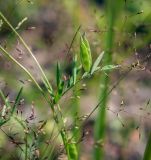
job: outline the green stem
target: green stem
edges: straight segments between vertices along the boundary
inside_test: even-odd
[[[94,148],[94,158],[95,160],[99,160],[104,159],[103,143],[105,135],[106,125],[106,108],[108,100],[109,79],[109,75],[108,77],[109,72],[105,72],[107,73],[103,75],[101,75],[100,85],[101,87],[100,98],[104,97],[102,103],[100,104],[98,113],[95,124],[94,131],[94,136],[96,144]],[[116,5],[121,2],[118,1],[120,0],[116,0],[116,2],[111,0],[107,0],[107,13],[106,11],[107,17],[107,21],[108,31],[106,35],[106,40],[105,53],[104,57],[103,66],[108,65],[112,63],[112,54],[114,35],[114,26],[117,13],[117,9],[118,9]]]
[[[65,146],[68,157],[69,160],[75,159],[73,153],[73,145],[70,145],[68,141],[68,136],[65,130],[65,126],[62,127],[64,128],[60,130],[59,123],[59,118],[54,108],[54,104],[46,97],[46,95],[37,82],[27,69],[23,66],[14,58],[0,45],[0,49],[2,52],[4,56],[5,56],[16,64],[22,69],[23,69],[26,74],[30,77],[37,87],[44,97],[46,101],[47,101],[51,108],[53,113],[54,119],[60,132],[64,145]],[[48,93],[52,93],[52,88],[44,72],[39,63],[30,49],[23,39],[16,30],[9,22],[1,12],[0,11],[0,16],[4,21],[11,29],[19,39],[27,50],[36,63],[42,74],[42,79],[47,89]]]
[[[45,81],[46,81],[47,85],[48,87],[49,85],[49,89],[52,90],[52,88],[43,70],[36,58],[29,47],[28,46],[23,39],[16,30],[9,22],[1,12],[0,11],[0,16],[4,21],[11,29],[16,35],[22,43],[32,57],[36,63],[40,70],[43,76]]]
[[[151,160],[151,131],[150,131],[148,140],[146,146],[144,154],[143,160]]]
[[[105,97],[104,98],[101,104],[100,103],[98,114],[96,119],[95,128],[95,138],[96,146],[95,144],[94,154],[95,160],[100,160],[102,158],[103,160],[103,148],[102,146],[104,138],[106,126],[106,108],[108,96],[107,97],[108,93],[108,89],[109,79],[106,75],[102,76],[101,83],[105,85],[103,87],[102,89],[101,87],[102,91],[100,95],[101,96]]]
[[[13,57],[0,45],[0,49],[2,52],[2,54],[10,60],[12,61],[22,69],[23,69],[26,74],[27,72],[27,74],[35,84],[40,91],[41,93],[42,91],[42,89],[41,88],[34,78],[27,69],[23,66]]]
[[[19,66],[31,79],[37,87],[39,90],[41,94],[42,94],[46,101],[50,106],[53,111],[53,108],[52,104],[48,98],[46,96],[44,92],[37,82],[29,71],[22,65],[13,57],[0,45],[0,50],[1,50],[3,55],[10,60],[15,64]],[[49,88],[48,91],[49,93]]]
[[[25,160],[27,160],[28,156],[28,144],[27,133],[24,134],[26,134],[25,137]]]

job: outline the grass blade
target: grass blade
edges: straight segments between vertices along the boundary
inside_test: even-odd
[[[1,50],[3,55],[17,65],[23,70],[24,70],[24,71],[31,79],[35,84],[40,91],[41,92],[43,92],[41,88],[37,82],[28,70],[23,66],[13,57],[0,45],[0,50]]]
[[[56,81],[58,89],[61,82],[61,75],[60,64],[61,63],[57,62],[56,75]]]
[[[24,46],[27,50],[36,63],[42,74],[43,78],[44,78],[46,83],[47,83],[47,86],[49,86],[49,89],[52,90],[52,87],[50,83],[49,82],[49,81],[46,76],[42,68],[34,55],[31,50],[23,39],[16,30],[10,23],[2,13],[3,12],[0,12],[0,16],[3,20],[11,29],[19,39]]]
[[[75,55],[73,62],[73,85],[75,85],[77,77],[77,66],[76,68],[77,62],[77,55]]]
[[[22,86],[18,93],[17,98],[16,96],[15,102],[12,108],[11,113],[12,115],[14,113],[15,109],[19,103],[23,89],[23,88]]]
[[[119,65],[107,65],[105,66],[104,66],[100,69],[103,71],[111,70],[119,68]]]
[[[151,160],[151,133],[150,131],[149,136],[146,146],[144,154],[143,160]]]
[[[102,59],[104,54],[104,50],[103,52],[100,52],[102,53],[98,56],[93,65],[90,73],[93,74],[96,70]]]

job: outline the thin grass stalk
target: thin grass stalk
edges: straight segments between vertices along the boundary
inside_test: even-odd
[[[27,74],[32,80],[35,84],[46,100],[51,107],[51,108],[53,112],[53,116],[57,125],[58,125],[58,129],[60,130],[60,133],[64,144],[68,155],[70,155],[70,151],[69,147],[70,149],[68,142],[67,134],[62,130],[59,129],[60,128],[59,125],[58,117],[54,115],[56,115],[54,108],[54,105],[48,100],[45,94],[39,85],[34,78],[27,69],[23,66],[15,59],[0,45],[0,49],[5,57],[6,57],[17,65],[22,69],[23,69],[26,74],[27,72]]]
[[[48,155],[51,157],[52,154],[55,148],[55,146],[53,142],[54,142],[59,135],[59,133],[57,133],[57,137],[56,135],[54,139],[53,137],[55,129],[55,124],[54,122],[52,129],[48,142],[48,145],[47,143],[43,150],[41,160],[44,160],[47,154]],[[49,145],[50,140],[51,142]],[[53,144],[53,146],[50,145]],[[50,151],[49,149],[50,147]],[[49,151],[49,154],[48,153]]]
[[[27,133],[24,134],[26,134],[25,137],[25,160],[29,159],[28,158],[28,142]]]
[[[74,97],[75,97],[72,101],[72,108],[71,113],[73,121],[73,126],[74,126],[72,130],[74,137],[74,141],[77,142],[78,142],[81,134],[80,127],[81,123],[80,122],[77,118],[78,117],[80,117],[80,106],[79,99],[77,98],[79,95],[78,91],[78,87],[76,86],[75,85],[74,92]],[[80,145],[77,144],[77,147],[76,145],[78,153],[81,154],[79,153],[80,151]]]
[[[68,142],[67,134],[62,130],[61,131],[59,125],[59,120],[56,113],[55,112],[54,108],[54,104],[51,103],[47,98],[44,92],[34,78],[27,69],[23,66],[15,59],[0,45],[0,49],[5,57],[6,57],[17,65],[22,69],[23,69],[26,74],[27,72],[27,74],[32,80],[35,84],[44,97],[46,101],[47,101],[50,106],[52,110],[54,119],[58,127],[58,128],[60,131],[60,134],[62,138],[64,144],[68,155],[70,158],[69,154],[70,156],[70,148]]]
[[[19,103],[20,96],[22,92],[22,87],[18,94],[15,101],[13,108],[9,117],[6,121],[8,121],[12,118],[14,118],[14,120],[15,120],[20,124],[23,129],[27,129],[26,128],[21,120],[20,120],[15,116],[13,115],[15,107],[17,107],[18,101]],[[25,152],[22,148],[21,146],[20,148],[20,145],[16,143],[16,144],[21,150],[22,151],[24,152],[25,156],[25,160],[26,160],[30,159],[28,157],[28,151],[27,153],[28,149],[27,146],[28,148],[27,139],[27,135],[26,133],[25,142]],[[0,95],[4,102],[4,103],[7,107],[8,108],[12,108],[11,105],[7,99],[4,95],[2,91],[0,89]],[[10,138],[5,132],[1,129],[7,136],[9,138]]]
[[[40,91],[41,92],[43,92],[41,88],[37,82],[28,70],[23,66],[13,57],[0,45],[0,50],[1,50],[3,55],[10,60],[20,67],[20,68],[24,70],[25,74],[26,72],[27,74],[31,79]]]
[[[104,159],[104,152],[103,147],[105,134],[106,126],[106,108],[108,100],[108,92],[110,79],[109,78],[109,72],[104,73],[106,74],[101,75],[100,84],[101,88],[100,95],[100,100],[103,96],[104,97],[102,103],[100,104],[98,114],[95,122],[94,133],[95,141],[94,154],[94,158],[95,160],[99,160]],[[112,53],[114,37],[114,26],[117,12],[119,5],[118,3],[120,3],[119,0],[114,1],[110,0],[106,0],[106,6],[107,22],[108,30],[106,36],[106,40],[105,53],[104,57],[103,66],[108,65],[112,63]]]
[[[63,129],[60,130],[59,123],[59,118],[55,110],[54,109],[55,104],[52,103],[46,96],[44,92],[34,78],[27,69],[23,66],[15,59],[1,46],[0,45],[0,49],[4,55],[5,56],[16,64],[25,71],[32,80],[36,85],[39,90],[42,94],[50,106],[52,110],[54,119],[57,125],[60,132],[61,138],[62,136],[63,143],[65,147],[67,154],[69,160],[72,160],[73,158],[73,154],[72,154],[75,149],[73,149],[73,145],[68,142],[68,136],[66,132],[65,133],[65,128],[63,125]],[[9,22],[1,12],[0,11],[0,16],[4,21],[11,29],[16,35],[19,39],[30,54],[35,61],[41,72],[43,77],[42,78],[43,81],[45,85],[48,92],[49,94],[51,90],[52,92],[52,88],[44,72],[39,63],[30,49],[23,39],[15,29]],[[75,157],[74,159],[76,159]]]
[[[80,121],[76,118],[80,116],[80,105],[78,96],[80,96],[80,94],[78,92],[78,88],[79,88],[77,84],[76,86],[77,78],[76,74],[77,70],[77,56],[75,55],[73,62],[73,68],[72,70],[74,77],[73,79],[74,83],[73,95],[74,97],[72,101],[72,105],[71,114],[73,122],[73,126],[74,126],[72,130],[72,132],[74,136],[74,141],[77,142],[79,141],[80,135],[80,131],[79,127],[80,125]],[[79,154],[80,148],[80,144],[79,146],[77,143],[76,148],[78,155],[79,158],[80,152]],[[76,35],[78,32],[75,33],[75,34]],[[80,30],[80,27],[79,28]]]
[[[151,131],[150,131],[148,139],[145,150],[143,158],[143,160],[151,160]]]
[[[47,102],[51,107],[53,111],[52,103],[51,105],[51,103],[46,96],[44,92],[37,82],[29,71],[22,65],[13,57],[0,45],[0,49],[2,52],[2,53],[4,56],[15,64],[19,66],[30,78],[36,86]]]
[[[12,58],[11,54],[9,54],[0,44],[0,49],[2,52],[2,53],[4,56],[15,64],[19,66],[30,78],[36,86],[45,99],[46,101],[50,106],[52,110],[54,110],[53,107],[52,103],[50,101],[46,96],[44,92],[35,79],[29,71],[21,64],[13,57]]]
[[[11,29],[19,39],[27,50],[32,57],[36,63],[42,74],[44,79],[47,84],[47,88],[48,86],[51,91],[52,89],[52,88],[43,70],[39,63],[34,55],[31,50],[23,39],[16,30],[9,22],[2,13],[3,12],[0,12],[0,16],[4,21]]]

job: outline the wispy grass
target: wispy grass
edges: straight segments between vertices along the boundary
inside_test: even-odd
[[[40,87],[40,86],[32,74],[21,64],[1,45],[0,44],[0,49],[5,57],[6,57],[15,64],[19,66],[30,78],[43,96],[46,101],[50,107],[53,115],[53,118],[55,122],[59,132],[69,160],[77,160],[79,156],[79,152],[77,150],[77,146],[76,141],[78,140],[77,136],[80,134],[76,131],[78,130],[74,131],[73,130],[74,140],[71,140],[69,137],[65,122],[65,119],[62,113],[61,108],[59,104],[60,99],[70,90],[72,89],[80,82],[84,79],[91,77],[94,73],[100,69],[99,64],[102,58],[102,55],[98,57],[94,63],[93,65],[92,62],[91,51],[89,43],[84,33],[80,39],[80,52],[81,64],[79,67],[77,61],[77,57],[76,55],[73,59],[72,74],[67,81],[68,82],[64,81],[62,77],[63,77],[61,67],[58,61],[56,68],[56,90],[53,90],[51,85],[42,68],[32,52],[26,43],[16,30],[8,21],[2,13],[0,11],[0,16],[5,23],[9,26],[14,33],[19,39],[30,54],[36,63],[40,70],[42,74],[42,82],[44,83],[46,91]],[[27,159],[27,153],[30,150],[26,147],[28,147],[27,136],[26,138],[25,155],[25,159]],[[78,73],[82,73],[84,70],[84,74],[79,77],[77,75]],[[81,27],[79,27],[75,35],[77,34],[80,28]],[[21,123],[19,119],[18,120],[16,116],[16,120],[20,123]],[[72,40],[71,44],[71,46],[73,42]],[[107,70],[105,69],[101,68],[103,70]]]
[[[68,157],[69,160],[72,159],[76,159],[77,155],[74,155],[73,153],[73,149],[75,154],[76,152],[76,148],[73,148],[73,144],[68,143],[68,136],[66,130],[64,126],[59,127],[61,122],[65,120],[61,119],[61,121],[59,121],[59,117],[58,113],[57,113],[55,108],[54,108],[56,104],[61,97],[59,96],[62,94],[63,88],[63,83],[64,83],[61,79],[60,74],[59,77],[59,84],[57,94],[57,98],[53,92],[52,87],[43,70],[39,63],[30,49],[26,43],[23,39],[15,29],[9,22],[1,12],[0,11],[0,16],[2,19],[11,29],[19,39],[27,50],[34,60],[39,68],[42,74],[42,78],[43,82],[44,83],[47,90],[51,98],[48,99],[48,98],[43,89],[41,89],[41,88],[35,79],[30,72],[15,59],[3,48],[5,47],[0,46],[0,48],[3,54],[10,60],[16,64],[22,69],[24,70],[24,71],[31,79],[35,84],[44,97],[45,99],[48,103],[52,110],[53,116],[57,126],[58,126],[58,128],[64,144]],[[55,96],[54,100],[52,102],[52,96]],[[57,74],[58,72],[60,70],[57,70]]]
[[[107,5],[106,12],[107,20],[106,27],[107,25],[107,30],[105,42],[105,51],[100,54],[96,61],[92,65],[91,51],[89,43],[84,34],[81,37],[80,44],[82,44],[79,48],[84,51],[81,51],[81,63],[77,62],[77,56],[73,57],[72,73],[68,79],[66,80],[63,79],[62,67],[59,61],[56,66],[56,82],[55,87],[52,86],[45,74],[43,69],[29,47],[24,40],[17,31],[10,23],[4,15],[0,11],[0,16],[5,24],[6,23],[28,51],[30,55],[36,63],[41,73],[42,82],[45,86],[45,89],[43,89],[33,75],[21,64],[1,45],[0,46],[1,53],[7,58],[15,64],[19,66],[29,77],[33,82],[38,90],[42,95],[50,107],[53,115],[53,119],[55,122],[50,139],[52,138],[52,144],[51,143],[44,149],[41,158],[44,160],[46,156],[50,160],[53,156],[54,146],[51,146],[55,141],[58,137],[62,137],[62,142],[69,160],[78,160],[79,156],[80,150],[78,150],[78,146],[81,139],[80,130],[82,127],[82,123],[76,120],[79,118],[79,100],[75,99],[72,103],[72,114],[71,116],[73,121],[71,129],[68,128],[65,121],[66,118],[62,110],[62,106],[60,106],[60,101],[66,93],[72,89],[74,90],[75,98],[78,94],[76,86],[83,80],[91,77],[94,73],[98,71],[102,71],[100,82],[100,86],[102,86],[100,92],[100,98],[98,103],[88,115],[85,115],[85,119],[84,122],[87,121],[97,108],[99,108],[94,130],[95,134],[95,138],[94,159],[99,160],[104,159],[104,151],[103,147],[105,141],[106,129],[106,108],[108,100],[108,96],[112,91],[119,83],[132,69],[132,68],[121,78],[119,78],[117,83],[109,91],[110,75],[110,70],[119,67],[112,65],[112,54],[114,46],[114,38],[115,34],[114,29],[115,23],[118,19],[118,15],[121,8],[121,4],[122,0],[118,0],[114,1],[110,0],[107,0],[106,7]],[[2,91],[0,91],[0,95],[5,103],[6,106],[4,107],[3,112],[5,112],[6,108],[12,108],[9,116],[13,118],[23,127],[21,128],[26,129],[26,127],[20,119],[13,115],[19,102],[22,91],[22,87],[12,107],[8,102],[8,99],[4,95]],[[25,143],[23,149],[24,154],[23,159],[32,159],[33,155],[29,152],[32,151],[32,146],[30,146],[31,141],[27,134],[25,136]],[[150,148],[151,134],[150,135],[146,147],[144,155],[144,160],[150,159]],[[79,33],[80,27],[79,27],[69,47],[67,54],[68,55],[76,38],[76,35]],[[0,120],[0,126],[2,126],[11,119],[9,118],[5,120],[3,119]],[[55,138],[52,136],[55,128],[59,129],[55,136]],[[103,57],[102,67],[98,66]],[[38,144],[38,140],[35,138],[36,143],[34,147],[36,148]],[[29,158],[30,154],[32,158]]]

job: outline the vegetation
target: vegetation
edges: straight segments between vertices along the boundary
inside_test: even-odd
[[[46,0],[42,1],[17,1],[5,3],[4,1],[0,2],[0,68],[0,133],[1,137],[0,148],[0,158],[5,160],[12,159],[34,160],[65,159],[71,160],[86,159],[142,159],[147,160],[151,159],[150,148],[150,143],[151,136],[145,133],[146,130],[150,132],[149,122],[150,118],[150,83],[144,83],[150,79],[151,42],[150,23],[151,15],[149,6],[151,2],[147,0],[142,1],[118,0],[114,3],[112,0],[100,1],[64,1],[61,5],[59,0],[50,2]],[[60,54],[56,54],[60,48],[65,48]],[[131,149],[139,144],[140,148]],[[137,104],[136,99],[140,99]]]

